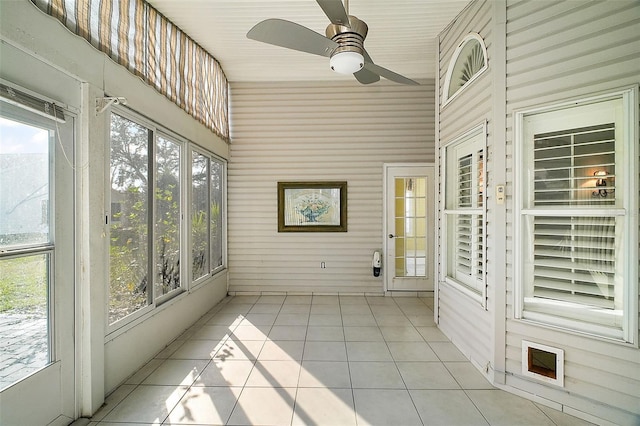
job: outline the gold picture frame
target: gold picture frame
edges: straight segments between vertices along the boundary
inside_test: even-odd
[[[347,181],[317,181],[315,182],[278,182],[278,232],[347,232]]]

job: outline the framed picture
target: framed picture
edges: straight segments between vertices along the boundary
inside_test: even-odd
[[[347,232],[347,182],[341,181],[325,181],[321,182],[278,182],[278,232]]]

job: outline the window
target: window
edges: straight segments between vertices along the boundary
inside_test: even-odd
[[[224,165],[221,161],[210,155],[194,150],[192,154],[192,203],[191,220],[192,250],[192,279],[195,281],[214,273],[223,266],[224,254],[223,203]]]
[[[445,78],[443,89],[443,106],[449,103],[453,98],[470,84],[488,68],[487,61],[487,52],[484,41],[480,35],[476,33],[470,33],[460,42],[453,54],[449,64]]]
[[[110,326],[124,319],[133,319],[188,289],[192,283],[212,275],[224,267],[223,178],[225,163],[210,154],[191,149],[191,174],[183,173],[187,164],[184,154],[191,145],[130,112],[118,111],[111,114],[110,179],[111,183],[109,317]],[[182,189],[191,187],[190,204]],[[190,228],[191,242],[186,238]]]
[[[637,250],[638,224],[636,219],[638,182],[637,137],[634,133],[633,112],[637,105],[637,90],[628,91],[551,108],[515,114],[521,140],[516,144],[518,157],[515,164],[522,164],[519,204],[518,249],[520,286],[516,312],[521,318],[562,327],[590,334],[633,342],[637,329]]]
[[[453,284],[464,292],[481,301],[484,307],[485,296],[485,205],[484,200],[485,186],[485,142],[486,128],[484,124],[471,130],[447,145],[445,149],[445,201],[444,218],[446,241],[445,281]]]
[[[63,359],[65,348],[52,344],[61,341],[59,330],[63,329],[69,316],[67,311],[54,314],[54,306],[68,308],[60,299],[73,294],[73,261],[68,254],[73,252],[73,224],[74,219],[72,167],[73,158],[74,118],[58,109],[55,116],[44,112],[48,103],[9,88],[11,95],[16,94],[17,101],[3,94],[0,104],[0,321],[3,331],[3,339],[0,345],[0,390],[3,390],[55,361]]]

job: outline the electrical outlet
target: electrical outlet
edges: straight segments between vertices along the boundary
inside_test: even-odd
[[[326,264],[324,261],[320,263],[320,267],[321,269],[325,269],[326,268]]]

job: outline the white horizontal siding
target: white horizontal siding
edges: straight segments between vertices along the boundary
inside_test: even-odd
[[[514,140],[512,115],[515,110],[564,101],[569,99],[617,89],[640,81],[640,4],[636,1],[513,1],[507,1],[507,173],[508,179],[507,196],[508,237],[507,244],[507,384],[615,423],[632,425],[640,419],[640,350],[622,345],[566,333],[520,321],[512,320],[514,313],[512,305],[514,286],[519,280],[514,274],[513,263],[515,253],[511,250],[519,243],[514,240],[514,208],[512,195],[516,189],[512,186],[514,171],[519,166],[513,162]],[[520,348],[523,338],[565,350],[565,389],[559,389],[524,379],[521,374]]]
[[[490,135],[492,132],[492,71],[491,67],[492,55],[492,3],[487,1],[476,1],[466,8],[447,29],[440,34],[439,43],[440,50],[439,65],[439,84],[440,96],[443,92],[445,76],[454,51],[463,38],[471,32],[479,33],[487,46],[489,68],[445,106],[440,106],[439,116],[438,139],[440,147],[487,120]],[[493,360],[493,329],[491,312],[484,309],[478,301],[472,299],[448,284],[440,283],[438,300],[439,326],[458,348],[479,367],[483,368]],[[440,188],[440,212],[444,207],[444,182],[441,175]],[[444,251],[444,229],[439,229],[439,254]],[[490,178],[491,156],[486,162]],[[439,265],[442,269],[444,259],[440,257]],[[489,153],[491,148],[491,138],[488,142]],[[485,242],[490,244],[494,242],[489,238]],[[490,237],[491,225],[487,230]],[[490,263],[487,267],[490,274]],[[493,249],[487,245],[488,251]],[[441,160],[441,170],[444,165]]]
[[[383,188],[383,163],[434,162],[434,80],[429,80],[418,86],[403,86],[383,81],[367,87],[354,83],[317,82],[313,83],[233,83],[231,89],[232,146],[228,169],[229,263],[229,292],[345,293],[383,293],[383,279],[372,277],[371,253],[382,248]],[[348,181],[348,233],[277,233],[277,181],[315,181],[320,180]],[[326,268],[320,269],[321,262],[325,262]]]

